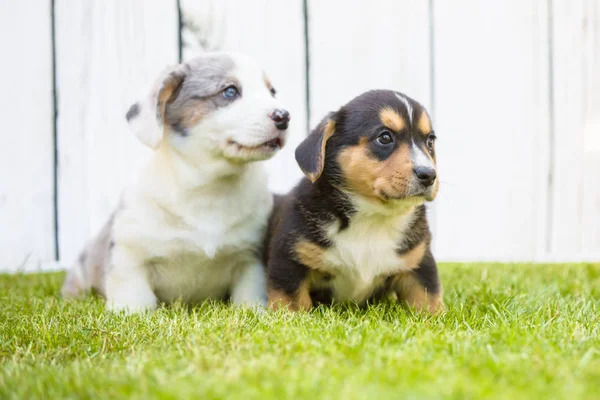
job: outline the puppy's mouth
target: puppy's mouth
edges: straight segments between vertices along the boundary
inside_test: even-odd
[[[283,137],[279,136],[274,138],[253,146],[244,145],[233,140],[228,140],[225,152],[225,156],[231,159],[243,161],[251,161],[268,159],[284,146],[285,142]]]
[[[228,140],[228,145],[237,147],[240,150],[254,151],[255,150],[278,150],[283,147],[283,142],[282,138],[278,137],[273,139],[269,140],[258,145],[252,146],[243,145],[237,142],[232,140]]]
[[[377,192],[377,197],[382,201],[387,203],[388,202],[407,201],[411,202],[420,203],[427,201],[434,201],[436,193],[433,189],[428,189],[423,190],[408,192],[410,193],[396,194],[388,193],[381,190]]]

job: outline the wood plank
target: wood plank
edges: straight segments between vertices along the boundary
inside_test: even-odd
[[[231,51],[244,53],[256,58],[266,71],[278,92],[277,96],[291,113],[292,119],[289,130],[289,139],[284,149],[271,160],[266,162],[270,177],[269,187],[276,192],[286,192],[299,180],[301,173],[294,160],[294,149],[306,134],[306,113],[304,27],[303,4],[302,0],[249,0],[245,1],[223,0],[198,1],[192,0],[181,0],[181,4],[184,23],[183,37],[184,43],[184,59],[188,59],[201,52],[209,50]]]
[[[586,258],[600,260],[600,0],[580,0],[576,1],[556,0],[553,4],[553,87],[554,157],[552,192],[553,198],[551,218],[552,234],[550,243],[552,255],[557,258],[577,259]]]
[[[40,269],[41,263],[52,261],[55,256],[54,225],[54,164],[53,123],[54,117],[52,71],[52,22],[50,2],[41,0],[0,1],[0,25],[2,29],[0,43],[3,53],[2,73],[4,78],[0,82],[0,92],[4,94],[0,100],[0,111],[3,115],[5,142],[0,148],[0,211],[2,252],[0,256],[0,271],[32,271]]]
[[[335,111],[342,105],[361,93],[371,89],[391,89],[403,92],[431,108],[429,7],[428,2],[417,0],[371,0],[366,8],[342,0],[320,1],[308,0],[308,11],[310,52],[310,102],[311,126],[315,126],[329,111]]]
[[[58,101],[59,217],[60,260],[68,264],[73,260],[87,239],[94,235],[117,204],[120,193],[149,152],[132,134],[126,124],[124,116],[128,108],[156,77],[165,66],[178,62],[179,23],[176,0],[149,2],[141,0],[90,0],[82,2],[63,0],[55,0],[56,26],[56,46]]]
[[[547,208],[550,129],[549,116],[548,11],[546,2],[513,0],[501,2],[483,2],[475,0],[462,0],[450,2],[435,2],[434,15],[435,104],[438,142],[438,160],[442,185],[437,202],[438,257],[445,260],[470,261],[488,260],[505,261],[528,260],[544,257]]]

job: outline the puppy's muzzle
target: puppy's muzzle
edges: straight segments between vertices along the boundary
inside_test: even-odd
[[[291,118],[289,113],[287,110],[283,109],[275,109],[269,116],[275,123],[276,128],[280,130],[285,130],[288,128],[289,122]]]
[[[425,187],[429,187],[433,185],[437,176],[435,169],[428,167],[418,167],[413,170],[417,180],[421,185]]]

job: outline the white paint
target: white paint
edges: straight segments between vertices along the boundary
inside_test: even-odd
[[[81,2],[55,0],[57,83],[59,89],[58,120],[59,196],[58,201],[60,258],[68,266],[88,239],[97,233],[117,204],[123,190],[130,182],[135,172],[148,158],[149,150],[138,142],[126,124],[125,114],[140,92],[148,86],[168,64],[176,63],[178,58],[178,22],[176,1],[147,2],[142,0],[118,1],[91,0]]]
[[[364,91],[372,89],[388,89],[401,92],[417,100],[427,108],[431,107],[430,53],[429,12],[429,2],[417,0],[370,0],[367,6],[361,2],[341,0],[308,0],[310,52],[310,91],[311,127],[315,126],[328,112],[337,110],[341,106]]]
[[[432,117],[437,137],[436,150],[440,187],[436,201],[437,213],[434,255],[440,260],[493,260],[516,261],[537,259],[545,254],[545,235],[547,231],[547,170],[549,156],[548,15],[545,2],[513,0],[498,2],[483,2],[475,0],[460,0],[455,2],[435,2],[435,105]]]
[[[577,1],[557,0],[553,2],[554,13],[552,29],[554,46],[553,53],[553,75],[554,97],[553,117],[554,127],[554,154],[552,193],[552,208],[549,214],[551,225],[550,245],[551,253],[556,256],[600,252],[600,1]]]
[[[54,260],[54,214],[53,199],[54,195],[53,172],[54,168],[53,121],[51,15],[50,2],[40,0],[0,1],[0,16],[2,57],[0,87],[0,115],[3,121],[0,151],[0,248],[0,271],[33,271],[41,269],[42,264]]]
[[[269,188],[278,193],[285,193],[301,179],[302,173],[294,160],[294,150],[307,133],[306,117],[305,66],[303,0],[241,0],[180,0],[186,25],[184,32],[184,59],[188,59],[199,52],[210,50],[218,50],[242,52],[258,60],[277,91],[277,96],[290,112],[291,118],[286,146],[272,159],[265,162],[269,175]]]

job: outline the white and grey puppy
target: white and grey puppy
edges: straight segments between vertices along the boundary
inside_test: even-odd
[[[141,141],[155,150],[149,163],[142,171],[134,185],[126,189],[120,205],[99,234],[86,247],[68,274],[62,290],[64,297],[78,296],[93,288],[106,298],[109,309],[134,311],[155,309],[158,301],[169,302],[176,300],[193,303],[229,295],[234,304],[266,304],[265,273],[260,258],[260,248],[273,201],[261,165],[253,162],[268,159],[283,146],[290,116],[274,97],[275,91],[261,68],[250,58],[237,54],[209,53],[167,70],[158,80],[147,98],[133,105],[127,114],[127,120]]]

